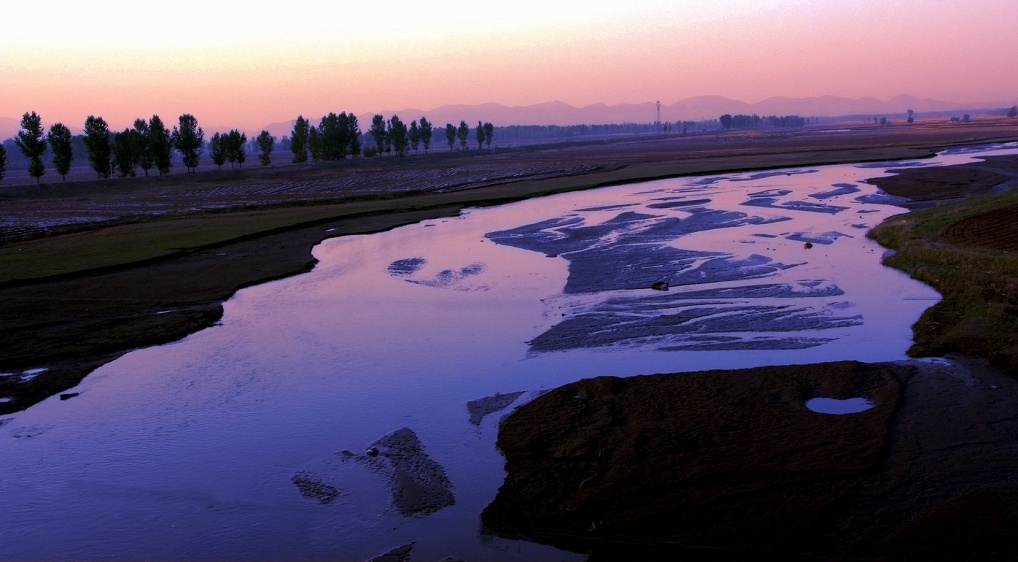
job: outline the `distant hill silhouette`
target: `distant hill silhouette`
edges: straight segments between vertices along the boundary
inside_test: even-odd
[[[661,106],[662,121],[714,119],[723,114],[798,115],[806,117],[861,115],[902,114],[911,108],[917,112],[962,112],[969,110],[1009,107],[1015,102],[964,104],[932,99],[922,99],[909,95],[899,95],[887,101],[869,97],[855,98],[824,96],[801,98],[774,97],[752,104],[720,96],[697,96]],[[408,123],[425,115],[437,128],[449,123],[456,125],[463,119],[473,128],[479,120],[497,125],[568,125],[622,123],[650,123],[656,120],[656,106],[654,102],[608,105],[600,103],[579,107],[556,101],[526,106],[510,106],[494,103],[474,105],[447,105],[429,110],[407,108],[366,113],[357,116],[362,131],[368,131],[373,113],[380,113],[388,118],[395,114]],[[15,136],[20,127],[20,119],[0,116],[0,140]],[[267,124],[262,127],[278,137],[289,136],[294,115],[285,120]],[[206,131],[227,130],[235,126],[211,127],[202,125]],[[321,115],[305,115],[315,125]],[[259,130],[246,131],[250,139],[258,134]]]
[[[1005,107],[1005,103],[964,104],[932,99],[922,99],[909,95],[900,95],[886,101],[868,97],[856,98],[825,96],[802,98],[773,97],[753,104],[720,96],[698,96],[661,106],[662,121],[714,119],[723,114],[796,115],[807,117],[857,115],[903,114],[910,108],[918,112],[945,112]],[[500,125],[567,125],[621,123],[649,123],[656,120],[656,106],[654,102],[608,105],[601,103],[578,107],[557,101],[525,106],[510,106],[494,103],[475,105],[446,105],[430,110],[411,108],[377,111],[388,118],[395,114],[406,122],[425,116],[437,127],[443,127],[447,123],[457,124],[463,119],[473,128],[479,120]],[[292,129],[292,121],[267,124],[264,128],[278,136],[288,135]],[[374,112],[357,116],[362,130],[367,130]],[[320,116],[312,116],[312,121],[316,123]]]

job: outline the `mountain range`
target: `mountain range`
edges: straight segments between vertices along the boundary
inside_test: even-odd
[[[909,95],[900,95],[886,101],[870,97],[854,98],[827,96],[800,98],[774,97],[753,104],[720,96],[698,96],[661,106],[661,120],[668,121],[715,119],[723,114],[794,115],[813,117],[856,115],[884,115],[905,114],[909,108],[919,113],[930,112],[961,112],[1003,107],[1011,104],[999,103],[964,104],[932,99],[922,99]],[[437,127],[443,127],[447,122],[456,125],[462,120],[472,127],[479,121],[491,122],[497,125],[565,125],[627,123],[651,123],[657,119],[656,102],[608,105],[599,103],[581,107],[576,107],[560,101],[524,106],[510,106],[494,103],[475,105],[446,105],[430,110],[411,108],[376,112],[388,118],[398,114],[405,123],[425,117]],[[292,120],[269,123],[263,127],[277,137],[288,136],[292,130]],[[362,131],[368,131],[373,113],[356,116]],[[321,116],[307,116],[315,125]]]
[[[870,97],[854,98],[827,96],[800,98],[774,97],[755,103],[749,103],[720,96],[698,96],[661,106],[661,120],[666,121],[713,119],[723,114],[796,115],[812,117],[859,115],[904,114],[909,108],[917,112],[960,112],[1009,106],[1015,102],[963,104],[933,99],[922,99],[909,95],[900,95],[886,101]],[[423,116],[440,128],[447,123],[458,124],[461,119],[472,126],[479,121],[491,122],[497,125],[567,125],[621,123],[651,123],[657,119],[656,102],[608,105],[601,103],[577,107],[558,101],[525,106],[510,106],[494,103],[474,105],[446,105],[430,110],[412,108],[378,111],[387,118],[397,114],[407,123]],[[0,139],[11,138],[20,128],[19,119],[0,116]],[[293,116],[286,120],[267,124],[261,127],[278,137],[290,135]],[[357,116],[362,132],[369,129],[373,112]],[[214,127],[205,125],[205,129],[210,132],[236,127],[229,125]],[[321,116],[308,116],[315,125]],[[247,131],[250,138],[260,131]]]

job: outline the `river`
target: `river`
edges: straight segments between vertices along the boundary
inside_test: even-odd
[[[580,378],[842,360],[902,360],[911,342],[910,325],[939,298],[933,290],[879,264],[884,250],[864,236],[869,228],[904,210],[863,180],[886,173],[887,164],[829,166],[662,180],[535,199],[370,235],[328,239],[313,250],[320,264],[310,273],[242,290],[227,302],[221,323],[171,344],[135,351],[91,373],[66,401],[56,397],[0,420],[0,559],[47,558],[275,559],[294,558],[365,559],[413,542],[413,560],[432,560],[453,556],[468,560],[583,559],[542,545],[491,537],[480,528],[479,515],[505,477],[495,443],[499,417],[540,392]],[[1010,146],[943,154],[936,159],[892,164],[901,167],[957,164],[982,154],[1018,152]]]

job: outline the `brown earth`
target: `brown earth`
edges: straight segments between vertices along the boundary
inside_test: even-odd
[[[850,362],[623,378],[601,377],[564,385],[517,409],[500,427],[498,445],[506,458],[507,479],[481,518],[488,532],[590,554],[589,560],[904,559],[1014,559],[1018,546],[1013,539],[1018,528],[1018,481],[1013,477],[1018,456],[1018,381],[970,361],[963,364],[906,363],[873,365]],[[811,412],[804,403],[814,397],[869,399],[874,407],[862,413],[835,415]]]
[[[911,200],[910,207],[915,208],[927,206],[932,202],[940,202],[972,196],[1009,188],[1018,185],[1018,158],[1007,156],[998,156],[967,164],[929,169],[920,168],[912,169],[891,169],[896,175],[873,179],[869,181],[890,194],[905,197]]]
[[[540,195],[650,179],[703,173],[924,157],[944,147],[1018,140],[1018,132],[1010,120],[990,120],[962,125],[937,123],[885,128],[862,126],[841,134],[810,130],[613,139],[489,152],[439,153],[417,157],[356,160],[310,167],[292,166],[89,182],[45,183],[41,186],[5,188],[0,193],[0,211],[5,238],[0,241],[0,374],[0,396],[13,399],[0,404],[0,414],[16,411],[72,387],[97,366],[139,347],[170,341],[213,324],[222,314],[221,303],[240,288],[308,270],[315,263],[309,249],[326,237],[381,231],[432,217],[454,215],[463,207],[493,205]],[[217,238],[209,235],[192,242],[149,247],[146,236],[129,251],[103,253],[103,248],[141,232],[154,238],[184,222],[191,228],[210,231],[236,217],[253,215],[271,225]],[[73,260],[79,256],[54,254],[66,240],[90,256],[80,264]],[[18,372],[43,367],[49,370],[24,383]],[[284,222],[269,220],[288,213]]]
[[[1018,252],[1018,204],[966,218],[950,225],[946,228],[941,237],[943,241],[953,245],[991,250],[1003,252]]]

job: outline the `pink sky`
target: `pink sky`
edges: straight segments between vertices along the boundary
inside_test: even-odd
[[[7,29],[0,36],[0,116],[17,118],[26,111],[38,111],[47,125],[59,120],[78,130],[88,114],[102,115],[115,129],[156,113],[172,124],[180,113],[193,113],[204,126],[256,130],[269,123],[337,111],[360,113],[490,102],[520,106],[558,100],[577,106],[655,101],[668,104],[696,95],[720,95],[753,103],[774,96],[799,97],[826,95],[888,99],[901,93],[965,103],[1018,102],[1018,80],[1014,65],[1018,46],[1018,12],[1012,0],[850,1],[793,0],[773,2],[727,0],[707,2],[590,0],[576,13],[574,4],[517,0],[506,6],[476,1],[356,3],[276,3],[274,11],[215,6],[219,3],[179,0],[173,3],[147,3],[124,10],[119,2],[54,2],[41,14],[39,4],[5,6]],[[177,21],[181,13],[193,16],[192,24]]]

